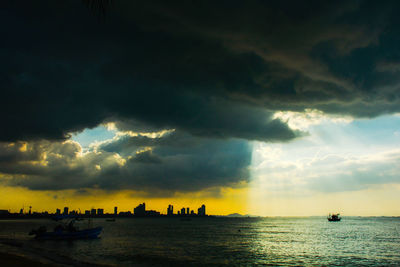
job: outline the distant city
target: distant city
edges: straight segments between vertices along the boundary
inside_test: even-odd
[[[197,208],[197,212],[196,212],[188,207],[183,207],[174,214],[174,206],[170,204],[167,208],[167,213],[163,214],[158,211],[152,210],[146,210],[146,203],[142,203],[133,209],[133,212],[129,211],[122,211],[118,212],[118,207],[115,205],[113,213],[105,213],[103,208],[92,209],[81,212],[81,210],[69,210],[69,207],[64,207],[63,210],[58,209],[53,213],[47,211],[41,212],[37,212],[33,211],[31,206],[27,212],[22,207],[19,213],[12,213],[8,210],[0,210],[0,218],[24,218],[29,217],[38,218],[43,217],[66,216],[93,217],[161,217],[204,217],[208,216],[206,213],[206,206],[203,204],[201,207]]]

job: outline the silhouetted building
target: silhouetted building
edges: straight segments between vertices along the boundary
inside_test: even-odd
[[[189,215],[190,213],[190,211],[189,206],[186,210],[186,214]]]
[[[101,208],[97,209],[97,215],[103,215],[104,213],[104,209],[99,209]]]
[[[118,213],[118,207],[114,207],[114,215],[116,216]]]
[[[73,210],[68,213],[71,215],[77,215],[80,213],[76,210]]]
[[[90,215],[90,210],[85,210],[85,215],[88,216]]]
[[[167,210],[167,214],[168,216],[172,216],[173,214],[173,205],[169,205]]]
[[[120,211],[119,216],[125,217],[129,217],[133,214],[129,211],[125,212],[121,212]]]
[[[185,215],[185,208],[182,208],[181,211],[181,215]]]
[[[145,216],[146,211],[145,210],[145,203],[141,203],[143,204],[139,204],[135,209],[134,207],[134,215],[137,216]]]
[[[160,214],[161,213],[154,210],[147,210],[149,211],[145,211],[145,215],[148,216],[159,216]]]
[[[56,211],[56,215],[60,215],[61,214],[61,210],[57,208]]]
[[[206,208],[204,204],[199,208],[198,209],[198,215],[201,216],[205,216],[206,214]]]
[[[68,207],[64,207],[64,212],[63,213],[64,215],[68,215],[68,212],[69,208]]]
[[[21,208],[20,211],[19,215],[20,213],[22,216],[23,212],[23,208]]]
[[[0,210],[0,215],[9,215],[9,211],[7,210]]]
[[[179,216],[181,214],[179,210],[177,213]]]
[[[193,211],[192,209],[190,215],[195,215],[194,209]]]
[[[91,209],[91,213],[92,217],[94,215],[96,215],[96,209]]]

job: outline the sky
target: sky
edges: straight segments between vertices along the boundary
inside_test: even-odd
[[[204,203],[211,214],[239,213],[266,216],[309,216],[340,212],[344,215],[375,216],[400,216],[400,39],[399,3],[395,1],[309,1],[305,2],[293,1],[130,1],[118,0],[50,1],[7,0],[2,2],[0,12],[1,31],[0,56],[1,120],[0,143],[0,208],[14,211],[31,206],[39,212],[68,206],[72,209],[104,208],[110,213],[116,205],[122,210],[131,210],[141,202],[164,213],[169,203],[177,209],[188,206],[195,210]],[[104,5],[99,10],[93,3]]]

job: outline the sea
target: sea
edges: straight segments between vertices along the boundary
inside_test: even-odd
[[[91,240],[61,241],[35,241],[27,232],[44,224],[50,229],[54,223],[49,220],[37,219],[0,220],[0,240],[15,240],[22,251],[39,254],[46,257],[50,255],[59,260],[68,259],[75,262],[114,266],[282,266],[400,266],[400,217],[343,217],[341,222],[328,222],[325,217],[306,217],[238,218],[217,217],[193,218],[186,220],[175,218],[161,217],[163,218],[117,218],[115,222],[110,222],[100,218],[93,219],[93,225],[104,227],[100,238]]]

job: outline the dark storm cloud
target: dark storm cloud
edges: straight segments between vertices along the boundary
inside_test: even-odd
[[[4,1],[0,13],[2,42],[0,48],[2,63],[0,67],[2,130],[0,136],[2,140],[26,140],[34,138],[58,139],[68,137],[67,133],[94,126],[111,118],[126,120],[133,119],[154,128],[175,128],[204,136],[234,137],[270,141],[289,140],[298,135],[279,122],[271,120],[270,114],[277,110],[303,110],[307,108],[317,108],[329,113],[343,113],[355,116],[370,116],[399,111],[399,78],[390,73],[382,71],[382,62],[400,60],[398,51],[399,31],[397,15],[397,2],[344,1],[332,3],[287,1],[283,2],[239,1],[166,2],[162,1],[115,1],[109,6],[104,20],[100,20],[79,1]]]
[[[217,99],[208,99],[192,96],[181,96],[176,98],[182,99],[182,103],[176,103],[175,106],[179,111],[169,110],[167,106],[161,113],[157,107],[154,107],[160,114],[154,114],[152,121],[153,127],[149,127],[136,121],[127,120],[117,121],[116,126],[121,130],[144,131],[142,132],[162,130],[165,127],[170,128],[174,128],[187,131],[198,136],[226,138],[233,137],[253,140],[272,141],[288,141],[296,137],[301,135],[301,133],[290,129],[286,124],[279,120],[272,118],[273,114],[260,108],[251,107]],[[149,109],[149,113],[154,112]]]
[[[204,189],[222,186],[233,186],[242,182],[247,182],[249,178],[249,172],[248,167],[251,160],[251,147],[247,142],[236,140],[226,140],[195,137],[187,134],[174,132],[157,138],[150,138],[142,136],[135,137],[125,136],[97,147],[96,151],[92,151],[81,154],[81,148],[77,143],[69,141],[64,143],[56,142],[37,141],[25,144],[18,143],[11,146],[3,144],[2,151],[7,150],[7,156],[0,158],[0,173],[6,174],[7,179],[2,182],[10,185],[27,187],[34,190],[51,190],[97,188],[108,190],[131,189],[158,194],[170,194],[178,191],[183,192],[199,191]],[[110,150],[118,151],[118,154]]]
[[[32,189],[77,189],[90,188],[182,191],[190,191],[247,181],[251,155],[247,140],[274,142],[288,141],[303,135],[272,116],[277,111],[302,111],[306,109],[318,109],[328,113],[343,114],[359,117],[371,117],[400,111],[399,45],[400,37],[399,4],[395,1],[337,1],[330,3],[318,1],[173,1],[132,1],[114,0],[101,19],[80,1],[17,0],[1,2],[0,17],[0,86],[1,90],[0,107],[1,120],[0,175],[6,175],[8,184],[27,186]],[[175,129],[173,133],[157,138],[124,136],[98,146],[98,150],[82,155],[79,146],[72,142],[59,142],[69,138],[68,134],[97,126],[104,122],[114,122],[119,130],[145,133]],[[24,143],[17,141],[28,141],[28,148],[25,152]]]

